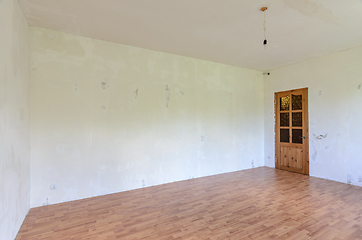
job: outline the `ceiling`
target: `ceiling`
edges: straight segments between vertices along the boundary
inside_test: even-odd
[[[272,69],[357,46],[362,45],[362,0],[235,0],[100,0],[18,0],[30,26],[44,28],[102,40],[201,59],[247,68],[263,71]],[[266,19],[268,45],[265,50],[262,43],[264,39],[263,26],[264,17],[260,10],[262,6],[267,6]]]

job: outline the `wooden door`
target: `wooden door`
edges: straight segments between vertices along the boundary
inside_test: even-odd
[[[276,115],[275,130],[275,142],[276,140],[275,149],[275,153],[276,157],[275,162],[275,168],[305,174],[309,174],[309,145],[308,122],[308,88],[303,89],[300,89],[275,93],[275,111]]]

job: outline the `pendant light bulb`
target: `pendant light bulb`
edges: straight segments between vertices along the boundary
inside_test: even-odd
[[[266,46],[268,43],[266,35],[266,23],[265,12],[269,9],[266,7],[262,7],[261,10],[263,12],[264,16],[264,21],[263,25],[264,29],[264,39],[263,44],[265,50],[266,48]]]

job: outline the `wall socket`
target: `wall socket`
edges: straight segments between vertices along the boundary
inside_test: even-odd
[[[51,190],[53,190],[57,188],[56,184],[52,184],[50,187]]]

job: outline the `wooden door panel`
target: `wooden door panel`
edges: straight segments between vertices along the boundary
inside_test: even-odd
[[[302,148],[294,147],[283,147],[283,145],[280,149],[281,154],[281,166],[283,167],[292,168],[300,170],[304,169],[303,168],[303,150]]]
[[[306,174],[309,174],[309,161],[308,157],[309,150],[308,135],[308,88],[300,89],[276,93],[275,94],[275,138],[275,153],[276,157],[275,168]]]

